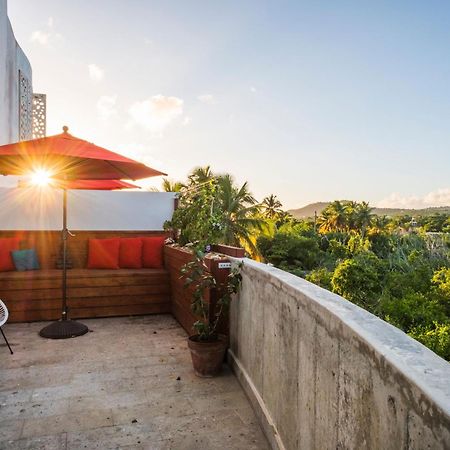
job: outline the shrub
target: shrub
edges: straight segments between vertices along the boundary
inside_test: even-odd
[[[332,289],[331,280],[334,272],[328,270],[325,268],[320,268],[312,271],[306,275],[306,280],[307,280],[323,288],[330,290]]]
[[[343,261],[337,266],[331,280],[332,290],[354,303],[371,311],[374,307],[381,292],[382,280],[384,269],[381,260],[371,252],[358,254],[354,259],[347,259]]]
[[[418,327],[429,327],[436,321],[445,322],[447,319],[444,307],[437,301],[429,295],[417,292],[411,292],[401,298],[385,297],[381,299],[378,311],[385,320],[402,329],[407,332],[413,328]]]
[[[351,256],[351,253],[346,245],[343,244],[339,241],[335,239],[331,239],[329,242],[328,252],[337,260],[340,260],[348,258]]]
[[[355,234],[349,238],[347,245],[347,248],[350,254],[353,255],[371,250],[371,245],[369,240],[360,236],[361,235]]]
[[[450,317],[450,268],[444,268],[434,272],[432,279],[432,291],[436,298],[438,302],[442,305],[445,310],[447,317]]]
[[[380,258],[387,258],[392,251],[393,247],[392,246],[392,241],[388,234],[380,233],[377,233],[369,235],[368,239],[371,245],[371,250]]]
[[[310,270],[316,267],[320,258],[320,252],[316,238],[311,238],[290,234],[280,233],[276,233],[272,239],[265,237],[258,238],[257,243],[258,249],[267,261],[279,267],[289,271],[295,269],[306,270]]]
[[[425,327],[418,327],[411,330],[408,334],[413,338],[420,342],[448,361],[450,361],[450,324],[434,322],[433,326],[427,328]]]

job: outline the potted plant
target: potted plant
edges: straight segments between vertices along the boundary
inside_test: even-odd
[[[188,346],[190,350],[195,373],[201,377],[212,377],[220,372],[227,345],[227,337],[218,332],[218,325],[228,310],[233,295],[238,292],[241,282],[240,266],[232,268],[225,282],[218,282],[208,269],[204,259],[205,253],[201,250],[195,249],[193,253],[194,259],[181,268],[182,276],[185,280],[185,287],[193,289],[192,294],[191,309],[198,319],[193,326],[196,333],[188,338]],[[213,304],[208,300],[208,293],[214,290],[218,294]]]

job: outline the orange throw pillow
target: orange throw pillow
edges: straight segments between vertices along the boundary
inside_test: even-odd
[[[164,242],[166,238],[160,236],[158,237],[145,237],[141,238],[143,243],[142,252],[142,260],[144,268],[164,268],[163,259],[163,254]]]
[[[11,252],[19,249],[20,238],[13,237],[11,238],[0,238],[0,271],[12,271],[16,270],[11,254]]]
[[[137,269],[142,268],[142,250],[143,244],[142,239],[138,237],[139,238],[120,238],[119,265],[120,268],[135,268]]]
[[[89,239],[88,256],[88,263],[87,265],[88,269],[119,269],[119,260],[120,238],[111,238],[109,239]]]

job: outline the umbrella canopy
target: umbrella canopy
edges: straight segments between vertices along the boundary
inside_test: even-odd
[[[68,133],[68,128],[63,126],[63,133],[52,136],[0,146],[0,175],[22,175],[39,170],[45,170],[51,177],[62,178],[69,180],[78,180],[101,179],[105,180],[122,179],[129,179],[134,180],[166,174],[133,160],[93,144],[89,142],[75,137]]]
[[[120,180],[100,180],[71,180],[67,181],[59,180],[52,180],[52,184],[56,187],[64,188],[70,190],[105,190],[128,189],[135,189],[140,187],[131,183]],[[19,180],[18,187],[29,187],[34,186],[32,182]]]
[[[120,180],[105,180],[101,179],[99,180],[73,180],[65,182],[61,182],[61,186],[65,187],[67,189],[71,190],[75,189],[80,190],[105,190],[128,189],[139,189],[140,187],[131,183]]]
[[[63,245],[62,296],[62,316],[61,321],[51,323],[43,328],[39,334],[43,337],[55,339],[62,339],[82,335],[88,332],[87,326],[76,321],[68,320],[67,294],[67,240],[70,233],[67,227],[67,189],[71,188],[69,183],[82,183],[88,180],[97,180],[97,184],[103,180],[104,189],[111,189],[110,180],[129,179],[133,180],[166,174],[146,166],[140,163],[68,134],[68,128],[63,126],[63,133],[58,135],[0,146],[0,174],[7,175],[23,175],[44,173],[45,178],[64,180],[60,186],[63,190],[63,224],[62,237]],[[90,189],[86,187],[76,187],[76,189]]]

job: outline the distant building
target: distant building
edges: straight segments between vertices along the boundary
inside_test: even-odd
[[[32,79],[32,69],[29,61],[16,40],[7,13],[7,0],[0,0],[0,145],[38,137],[45,136],[45,119],[46,113],[45,108],[45,94],[33,94]]]

